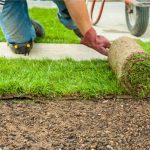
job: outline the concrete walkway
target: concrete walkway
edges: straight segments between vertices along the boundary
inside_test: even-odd
[[[35,44],[34,47],[30,53],[30,55],[29,56],[17,55],[13,53],[7,45],[6,43],[0,43],[0,57],[13,58],[17,58],[34,59],[49,59],[56,60],[60,59],[71,58],[78,61],[83,60],[99,59],[106,60],[107,58],[94,50],[83,45],[75,44]]]

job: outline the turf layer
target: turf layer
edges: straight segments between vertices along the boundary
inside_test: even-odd
[[[113,42],[109,51],[109,55],[108,60],[110,65],[112,69],[115,73],[120,82],[128,93],[136,96],[145,97],[149,97],[150,95],[150,54],[144,51],[138,43],[134,39],[127,37],[120,37]]]
[[[31,94],[45,96],[60,96],[67,95],[78,94],[84,97],[92,96],[96,96],[110,94],[122,94],[123,92],[122,88],[119,84],[114,74],[111,70],[107,62],[105,61],[97,60],[77,62],[69,59],[65,60],[56,61],[44,60],[40,61],[34,60],[26,60],[16,59],[12,60],[8,59],[0,58],[0,94]]]
[[[16,60],[8,60],[0,57],[0,94],[20,93],[27,94],[38,94],[46,96],[47,95],[59,95],[80,94],[86,96],[94,96],[108,94],[120,94],[125,93],[123,89],[119,84],[115,76],[112,72],[107,62],[98,60],[89,61],[81,62],[76,62],[71,60],[55,61],[50,61],[46,60],[42,61]],[[75,36],[73,32],[65,28],[59,21],[57,17],[57,9],[48,9],[34,8],[29,10],[30,16],[34,19],[38,20],[44,27],[46,31],[46,36],[40,39],[40,38],[36,39],[36,42],[45,43],[79,43],[79,39]],[[148,52],[150,52],[150,43],[146,43],[138,41],[141,46]],[[0,41],[6,41],[1,31],[0,30]]]
[[[134,95],[136,95],[144,97],[150,96],[150,55],[149,55],[145,53],[136,53],[132,55],[126,60],[126,62],[123,67],[122,71],[122,75],[120,79],[121,82],[124,86],[126,90],[130,93]]]

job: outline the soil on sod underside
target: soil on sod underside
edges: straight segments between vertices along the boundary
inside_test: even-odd
[[[44,101],[36,99],[35,101],[16,102],[8,101],[1,101],[0,106],[0,149],[9,150],[92,150],[113,150],[111,149],[120,150],[150,150],[150,102],[148,99],[142,100],[129,99],[128,97],[120,98],[109,97],[104,99],[83,100],[81,101],[77,99],[73,101],[70,97],[66,100],[60,98],[54,101]]]

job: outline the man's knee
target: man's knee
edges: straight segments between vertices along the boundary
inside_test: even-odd
[[[63,11],[58,13],[58,17],[61,23],[67,28],[73,30],[77,28],[77,26],[70,16],[67,9],[66,9]]]
[[[77,28],[77,26],[72,19],[69,13],[63,0],[58,0],[60,1],[56,0],[53,0],[53,1],[57,6],[59,10],[58,15],[58,17],[61,23],[67,28],[73,30]]]

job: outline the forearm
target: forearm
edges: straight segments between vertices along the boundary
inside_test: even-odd
[[[86,4],[84,0],[64,0],[65,3],[68,10],[70,14],[70,15],[74,21],[77,25],[83,35],[85,35],[85,34],[92,26],[90,18],[88,12]]]

